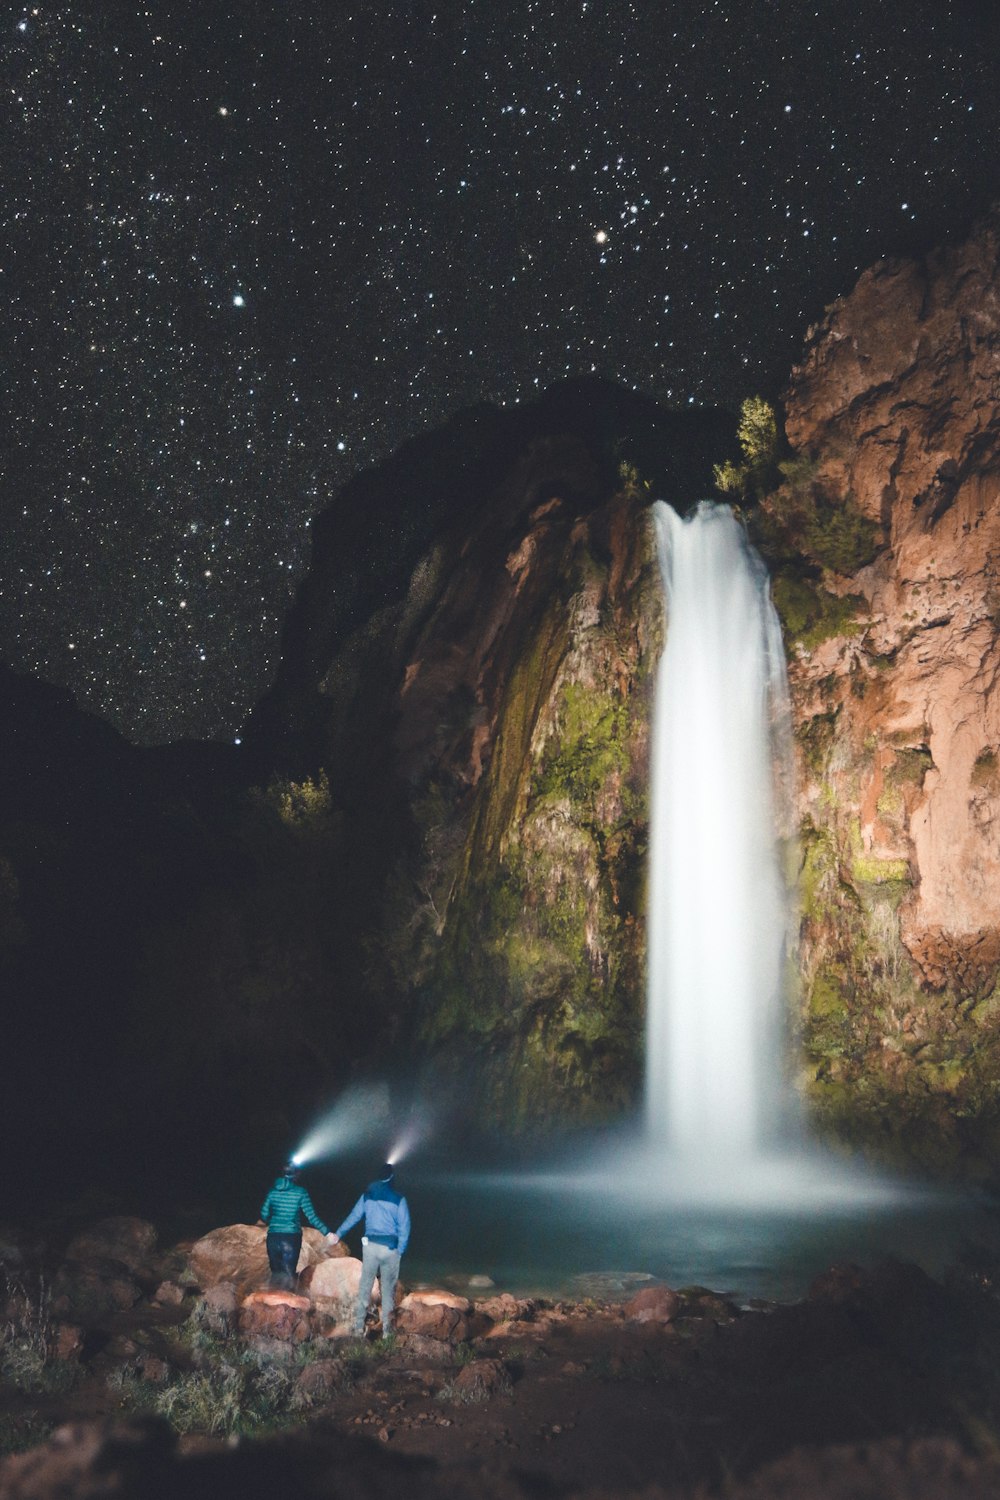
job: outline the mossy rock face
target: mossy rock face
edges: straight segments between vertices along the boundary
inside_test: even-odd
[[[516,612],[508,616],[504,642],[505,669],[488,735],[484,772],[474,788],[459,783],[439,762],[409,796],[417,840],[388,888],[380,961],[391,968],[393,984],[408,985],[418,1014],[412,1045],[423,1061],[425,1084],[500,1128],[517,1131],[610,1121],[636,1105],[643,1069],[645,929],[643,915],[652,680],[663,637],[663,608],[647,494],[628,486],[602,510],[544,541],[559,552],[548,560],[555,587],[522,576]],[[540,545],[516,552],[541,570],[546,563]]]
[[[850,594],[842,596],[834,595],[807,577],[798,577],[788,571],[776,574],[772,586],[772,594],[786,640],[810,650],[829,638],[857,634],[862,628],[866,601],[861,596]]]
[[[930,755],[921,747],[847,746],[837,738],[835,717],[821,714],[813,724],[799,727],[798,741],[813,789],[810,815],[802,827],[800,868],[803,1088],[809,1111],[820,1132],[887,1163],[992,1181],[997,1173],[988,1147],[1000,1119],[1000,985],[986,997],[967,999],[951,988],[929,992],[901,939],[901,916],[913,890],[909,860],[876,854],[864,847],[856,793],[820,795],[818,787],[850,786],[853,767],[862,786],[877,750],[884,769],[877,810],[885,828],[904,832],[908,808],[930,766]]]

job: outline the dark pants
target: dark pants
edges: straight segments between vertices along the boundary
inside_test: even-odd
[[[294,1285],[296,1269],[302,1243],[302,1232],[296,1233],[267,1233],[266,1243],[272,1286],[288,1290]]]

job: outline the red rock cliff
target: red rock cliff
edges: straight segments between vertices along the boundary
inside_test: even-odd
[[[821,591],[851,602],[834,633],[791,647],[791,674],[801,753],[804,877],[803,965],[811,1083],[819,1103],[843,1126],[851,1109],[868,1110],[871,1134],[885,1136],[887,1114],[897,1119],[904,1149],[938,1160],[960,1149],[968,1120],[980,1130],[1000,1114],[1000,987],[1000,455],[1000,219],[992,218],[964,244],[916,262],[883,262],[864,274],[851,295],[833,305],[809,342],[786,397],[786,433],[798,456],[809,504],[859,512],[878,527],[873,559],[849,572],[822,571]],[[770,503],[777,514],[790,506],[788,485]]]

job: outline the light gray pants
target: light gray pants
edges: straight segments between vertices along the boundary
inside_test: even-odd
[[[383,1335],[391,1332],[396,1289],[401,1259],[399,1251],[374,1242],[366,1242],[363,1247],[362,1266],[354,1331],[359,1336],[363,1333],[365,1318],[375,1279],[378,1275],[381,1291],[381,1320]]]

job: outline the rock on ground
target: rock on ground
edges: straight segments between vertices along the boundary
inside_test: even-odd
[[[134,1306],[141,1296],[141,1290],[128,1267],[121,1261],[95,1256],[84,1260],[65,1262],[56,1273],[52,1288],[52,1312],[58,1317],[69,1317],[90,1323],[117,1311],[124,1311]]]
[[[302,1342],[310,1336],[312,1307],[309,1298],[285,1291],[256,1291],[244,1299],[239,1309],[239,1330],[244,1339],[263,1338],[295,1344]]]
[[[188,1258],[192,1275],[203,1290],[222,1282],[231,1282],[244,1292],[263,1285],[269,1278],[269,1269],[265,1243],[267,1230],[262,1226],[237,1224],[217,1228],[201,1238],[191,1247]],[[304,1230],[302,1247],[297,1268],[299,1272],[326,1259],[345,1254],[339,1246],[331,1246],[317,1230],[308,1227]]]
[[[638,1322],[670,1323],[676,1317],[681,1307],[681,1299],[676,1292],[666,1286],[643,1288],[625,1304],[624,1310],[626,1318]]]
[[[399,1332],[461,1343],[469,1337],[473,1311],[472,1305],[467,1299],[446,1291],[414,1291],[403,1298],[396,1312],[396,1327]]]
[[[142,1274],[148,1270],[156,1249],[158,1232],[153,1224],[141,1218],[130,1216],[112,1216],[96,1222],[75,1236],[66,1250],[66,1259],[72,1261],[85,1261],[96,1258],[118,1261],[134,1273]]]

